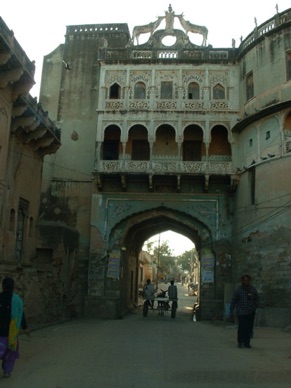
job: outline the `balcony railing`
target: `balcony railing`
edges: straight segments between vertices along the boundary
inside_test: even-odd
[[[156,161],[154,160],[150,161],[116,160],[100,160],[96,166],[96,172],[106,174],[116,174],[120,173],[125,174],[154,174],[158,175],[165,174],[183,174],[187,175],[198,174],[227,175],[232,173],[232,162],[216,161]]]

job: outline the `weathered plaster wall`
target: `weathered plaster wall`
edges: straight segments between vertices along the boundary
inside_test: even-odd
[[[248,180],[249,173],[245,172],[242,176],[235,200],[235,215],[233,237],[234,281],[238,281],[243,273],[249,273],[253,278],[253,282],[257,287],[261,296],[261,308],[284,308],[289,310],[282,309],[278,312],[271,311],[264,319],[265,323],[273,322],[272,313],[278,316],[277,325],[287,325],[291,307],[290,297],[291,289],[291,258],[290,251],[291,237],[290,184],[290,162],[288,157],[284,158],[272,159],[257,167],[256,172],[255,204],[250,204],[250,186]]]

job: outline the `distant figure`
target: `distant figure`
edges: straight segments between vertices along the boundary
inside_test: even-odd
[[[238,319],[238,328],[237,337],[238,347],[241,348],[244,346],[246,348],[251,348],[250,341],[252,335],[255,315],[256,311],[258,307],[258,293],[255,287],[250,284],[252,278],[248,275],[243,275],[241,281],[242,282],[241,286],[236,289],[233,295],[230,307],[230,319],[234,320],[233,312],[236,307]]]
[[[157,291],[157,289],[151,284],[151,280],[149,279],[147,279],[146,283],[143,288],[143,294],[145,299],[148,300],[149,300],[151,308],[153,309],[154,307],[154,300],[155,294]]]
[[[14,291],[14,279],[7,277],[2,281],[2,287],[3,291],[0,294],[0,358],[2,361],[2,368],[4,377],[10,377],[12,370],[13,372],[15,361],[19,356],[18,333],[21,326],[28,336],[29,332],[25,317],[23,310],[23,301]]]
[[[172,311],[171,318],[175,318],[175,312],[178,306],[178,302],[177,304],[178,298],[178,294],[177,287],[174,283],[174,278],[172,278],[170,282],[170,286],[168,288],[168,296],[170,301],[172,301]]]

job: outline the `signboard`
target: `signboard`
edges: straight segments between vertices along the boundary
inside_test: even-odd
[[[120,252],[118,251],[112,251],[110,254],[108,261],[107,278],[119,279],[120,275]]]
[[[212,270],[203,270],[201,274],[201,279],[202,283],[213,283],[214,281],[214,271]]]
[[[213,283],[214,281],[214,257],[202,257],[201,260],[201,282],[205,284],[206,283]]]

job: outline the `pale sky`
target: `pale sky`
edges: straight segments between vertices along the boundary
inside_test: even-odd
[[[134,26],[147,24],[156,20],[157,16],[164,16],[170,3],[175,14],[184,14],[184,18],[194,24],[205,26],[209,31],[207,44],[211,44],[215,48],[228,48],[232,46],[232,39],[236,40],[236,47],[240,42],[240,36],[244,38],[254,30],[256,17],[258,26],[275,15],[277,3],[279,13],[291,7],[291,0],[246,0],[242,1],[230,0],[149,0],[144,2],[137,0],[83,0],[79,1],[67,0],[20,0],[6,1],[2,0],[0,10],[0,15],[10,30],[14,30],[14,35],[30,59],[36,62],[35,85],[30,92],[34,98],[39,96],[39,94],[43,57],[51,52],[65,41],[66,26],[73,25],[110,23],[127,23],[131,33]]]
[[[174,256],[178,256],[185,252],[185,251],[189,251],[195,248],[193,242],[189,239],[172,231],[165,231],[167,232],[160,233],[160,243],[161,245],[164,241],[168,241],[170,249],[171,249]],[[154,246],[158,246],[159,244],[159,235],[155,235],[147,241],[152,242],[154,242]],[[143,250],[146,250],[146,247],[144,246]],[[146,241],[145,244],[147,243]]]

